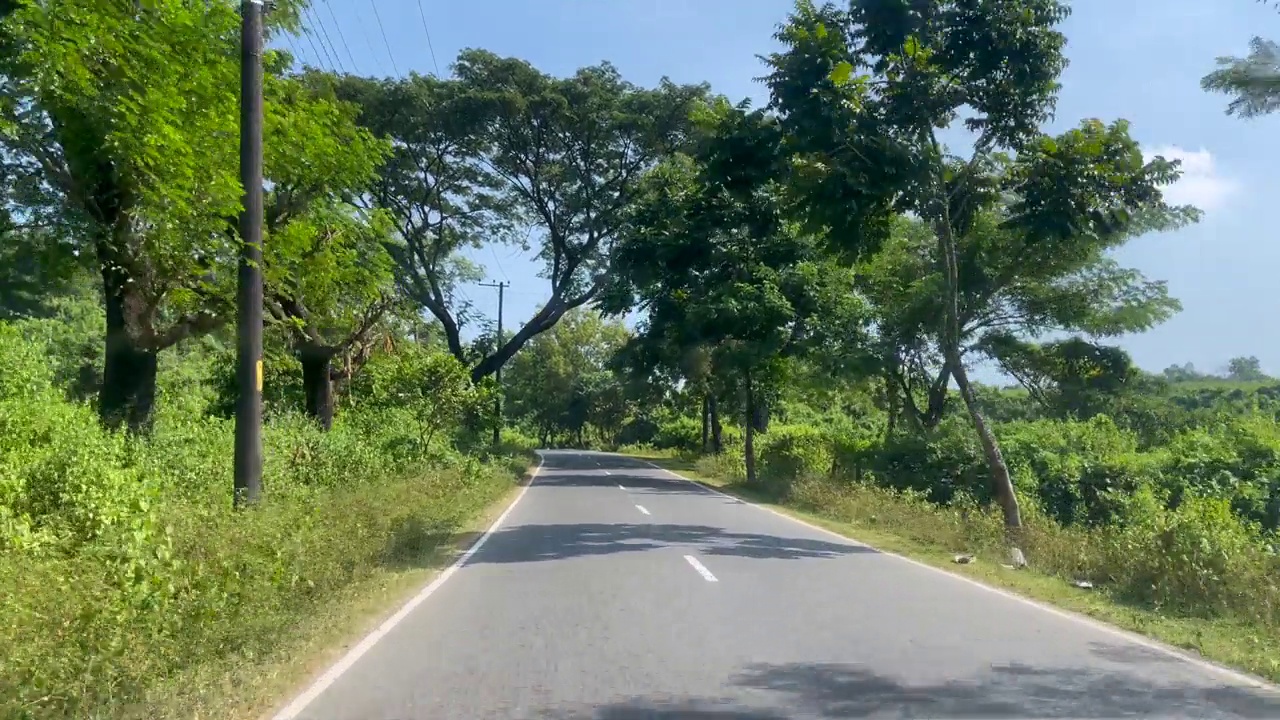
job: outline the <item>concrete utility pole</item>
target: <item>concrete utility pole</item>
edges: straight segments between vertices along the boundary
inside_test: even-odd
[[[492,441],[495,446],[500,443],[500,433],[503,425],[502,404],[502,369],[500,364],[495,371],[495,379],[498,385],[498,393],[495,403],[495,423],[493,427]],[[498,302],[497,335],[495,346],[495,353],[501,348],[504,340],[503,335],[503,312],[504,290],[510,283],[501,282],[495,283],[480,283],[485,287],[496,287],[498,291]]]
[[[242,246],[238,277],[238,312],[237,397],[235,421],[234,482],[233,502],[237,506],[256,502],[261,495],[263,455],[262,447],[263,317],[262,244],[264,214],[263,205],[263,0],[243,0],[242,5],[242,33],[240,165],[243,190],[243,208],[239,223]]]

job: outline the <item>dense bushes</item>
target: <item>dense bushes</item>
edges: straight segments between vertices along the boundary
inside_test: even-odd
[[[511,487],[516,476],[509,458],[483,462],[460,455],[439,439],[449,418],[418,410],[410,400],[401,407],[349,408],[327,434],[309,419],[281,409],[264,428],[266,501],[244,513],[231,510],[232,421],[201,413],[217,400],[216,386],[201,383],[216,362],[176,356],[161,372],[162,405],[153,435],[143,440],[104,432],[90,406],[68,401],[49,369],[48,348],[23,327],[0,323],[0,617],[0,717],[108,717],[154,701],[160,686],[188,693],[180,679],[199,674],[221,679],[239,662],[271,655],[304,617],[350,584],[382,568],[420,564],[460,526]],[[455,411],[468,401],[456,396]]]
[[[780,495],[787,494],[791,479],[810,475],[823,474],[831,472],[833,460],[833,443],[825,440],[825,434],[816,428],[801,425],[797,426],[780,426],[765,436],[767,440],[759,451],[760,471],[760,480]]]
[[[701,449],[701,425],[697,419],[677,416],[659,425],[651,442],[655,448],[675,450],[686,452],[694,452]]]
[[[1256,523],[1265,531],[1276,531],[1280,509],[1280,429],[1270,420],[1253,417],[1232,418],[1212,427],[1183,431],[1167,446],[1142,450],[1137,435],[1102,415],[1082,422],[1045,420],[1007,422],[997,426],[1004,456],[1020,491],[1048,517],[1063,525],[1099,526],[1126,522],[1126,499],[1145,487],[1151,489],[1169,509],[1177,508],[1186,496],[1223,499],[1243,521]],[[927,434],[896,434],[886,439],[857,431],[778,425],[758,438],[762,479],[772,481],[809,475],[833,475],[853,480],[868,480],[887,488],[917,492],[936,504],[944,505],[961,495],[986,503],[990,500],[986,468],[975,438],[962,418],[948,418]]]
[[[1277,529],[1280,430],[1270,417],[1228,414],[1212,425],[1179,431],[1166,446],[1145,447],[1140,434],[1100,415],[1086,421],[1021,419],[995,425],[1024,507],[1028,554],[1039,569],[1071,579],[1088,579],[1120,598],[1188,616],[1237,617],[1280,629],[1280,538]],[[1003,539],[1002,523],[992,511],[987,469],[966,419],[952,415],[926,433],[871,434],[863,427],[833,422],[816,425],[775,425],[757,438],[760,491],[817,512],[874,525],[938,546],[1000,556]],[[744,481],[741,452],[735,452],[704,458],[704,472]]]

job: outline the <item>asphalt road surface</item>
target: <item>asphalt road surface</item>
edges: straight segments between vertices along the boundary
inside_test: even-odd
[[[1236,676],[1086,621],[1075,619],[871,549],[688,483],[638,460],[602,453],[548,451],[539,475],[498,527],[456,571],[383,627],[275,717],[279,720],[639,720],[643,719],[738,720],[887,717],[950,718],[1095,717],[1280,718],[1280,695]]]

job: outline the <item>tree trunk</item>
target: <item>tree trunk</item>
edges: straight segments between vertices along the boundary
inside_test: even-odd
[[[712,449],[715,454],[720,454],[723,450],[723,426],[718,411],[718,403],[715,395],[708,395],[709,406],[708,407],[708,414],[712,437]]]
[[[1008,468],[1004,460],[996,438],[987,424],[981,412],[975,395],[967,377],[967,370],[958,362],[953,362],[953,373],[972,422],[979,436],[992,479],[994,493],[1002,508],[1005,525],[1008,530],[1015,531],[1021,528],[1020,508]]]
[[[127,275],[120,269],[110,269],[104,262],[103,275],[106,324],[103,383],[99,398],[99,415],[105,426],[114,430],[124,425],[131,434],[146,433],[152,426],[156,395],[157,354],[154,350],[141,345],[129,330],[130,325],[137,327],[147,322],[144,300],[129,289]]]
[[[749,371],[745,376],[746,416],[744,442],[744,460],[747,484],[755,484],[757,479],[754,441],[756,412],[754,390]]]
[[[753,409],[751,413],[752,423],[757,431],[763,433],[768,431],[771,418],[770,407],[767,402],[757,402],[754,398],[754,391],[753,394]]]
[[[335,405],[332,377],[332,353],[322,350],[304,349],[299,352],[299,359],[302,366],[307,415],[315,420],[325,432],[330,430],[333,424]]]
[[[887,420],[885,437],[886,441],[895,435],[897,427],[897,420],[899,412],[898,395],[893,379],[887,373],[884,378],[884,389],[886,397],[886,402]]]
[[[704,394],[703,398],[701,414],[701,452],[705,455],[708,451],[710,436],[710,398],[708,394]]]
[[[997,441],[982,415],[961,357],[960,346],[961,330],[959,316],[960,291],[957,247],[945,205],[940,220],[933,224],[945,273],[944,326],[941,339],[944,357],[952,375],[956,381],[967,410],[981,443],[991,476],[994,493],[1002,508],[1007,540],[1011,546],[1015,563],[1024,562],[1019,546],[1021,525],[1020,509],[1012,482]]]
[[[156,352],[138,347],[123,329],[111,328],[109,323],[105,348],[103,384],[99,398],[99,416],[107,427],[113,430],[119,429],[122,425],[132,434],[147,433],[152,427],[156,393],[157,356]]]

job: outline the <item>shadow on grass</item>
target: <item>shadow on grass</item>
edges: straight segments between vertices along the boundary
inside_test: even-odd
[[[458,522],[442,522],[428,523],[417,517],[410,516],[393,523],[390,536],[379,558],[379,565],[390,569],[401,570],[441,567],[450,563],[483,534],[479,532],[462,532]]]
[[[549,720],[783,720],[805,718],[931,717],[935,718],[1108,718],[1137,715],[1191,718],[1280,718],[1280,698],[1246,688],[1189,686],[1165,679],[1158,668],[1144,667],[1141,661],[1128,668],[1125,663],[1106,663],[1096,667],[1034,667],[1014,664],[992,667],[989,672],[971,679],[914,684],[874,672],[862,665],[818,663],[752,664],[727,683],[738,688],[735,703],[723,698],[639,698],[583,710],[549,710],[537,716]]]
[[[660,457],[650,461],[668,470],[679,473],[696,473],[697,469],[697,459],[686,457]]]

